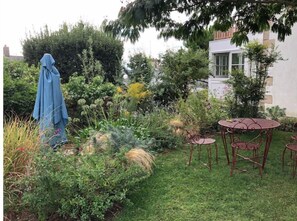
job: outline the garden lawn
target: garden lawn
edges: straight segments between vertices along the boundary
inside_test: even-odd
[[[219,148],[219,165],[214,164],[211,172],[198,160],[196,151],[190,167],[186,165],[189,154],[189,146],[158,155],[156,159],[156,165],[153,176],[146,180],[128,196],[133,203],[125,205],[123,211],[114,218],[115,221],[156,221],[160,220],[164,221],[217,220],[297,220],[297,177],[293,178],[291,174],[292,169],[287,162],[284,173],[281,168],[281,156],[284,145],[289,141],[290,133],[275,131],[262,179],[259,174],[258,169],[254,169],[251,163],[240,163],[239,166],[248,170],[247,172],[243,172],[235,171],[234,175],[230,178],[230,167],[227,165],[221,138],[217,137]],[[201,159],[206,162],[206,155],[204,154]],[[204,148],[201,153],[207,153]],[[286,162],[289,161],[287,157]]]

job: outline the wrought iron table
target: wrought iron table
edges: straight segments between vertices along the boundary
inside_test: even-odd
[[[234,118],[236,119],[225,120],[221,120],[217,123],[220,125],[221,130],[221,134],[224,148],[228,164],[230,163],[227,144],[226,138],[226,134],[230,132],[230,138],[232,142],[234,132],[237,130],[261,130],[265,131],[266,137],[265,141],[265,145],[263,155],[262,165],[262,169],[264,169],[268,154],[272,138],[273,130],[275,128],[279,127],[280,123],[276,121],[267,119],[255,118]],[[253,124],[261,125],[258,127],[248,126]]]

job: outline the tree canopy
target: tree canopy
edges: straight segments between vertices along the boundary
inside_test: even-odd
[[[279,41],[284,41],[285,37],[292,34],[292,28],[297,20],[297,0],[249,0],[245,1],[241,0],[132,0],[134,1],[127,1],[126,7],[122,7],[116,20],[108,22],[105,29],[112,32],[115,35],[124,37],[129,39],[133,42],[139,38],[141,32],[150,27],[154,27],[160,32],[160,36],[165,38],[172,37],[182,40],[194,39],[204,34],[203,30],[209,27],[212,24],[215,30],[226,31],[230,28],[235,26],[237,30],[234,34],[231,40],[238,45],[248,41],[247,33],[258,33],[269,29],[278,34]],[[186,19],[183,21],[174,20],[172,13],[177,13],[186,15]]]

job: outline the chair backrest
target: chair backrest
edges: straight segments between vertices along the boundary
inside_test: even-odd
[[[235,123],[231,131],[232,131],[231,136],[233,137],[231,142],[238,141],[243,141],[247,143],[257,143],[261,145],[263,141],[263,135],[265,131],[262,127],[257,121],[256,119],[250,118],[242,118]]]
[[[198,131],[194,130],[185,129],[186,135],[186,139],[188,143],[190,143],[194,141],[194,142],[199,140],[201,137],[201,136]]]

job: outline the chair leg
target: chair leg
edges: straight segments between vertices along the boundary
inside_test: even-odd
[[[283,149],[282,158],[282,171],[284,171],[284,160],[285,154],[287,147],[285,147],[284,151]]]
[[[236,161],[237,153],[237,149],[236,148],[232,148],[232,163],[230,172],[230,176],[234,175],[233,174],[233,170],[235,169]]]
[[[293,174],[292,174],[294,179],[295,175],[296,177],[297,165],[297,154],[295,151],[294,155],[294,159],[292,160],[296,162],[295,163],[293,162],[292,166],[293,164]]]
[[[190,165],[192,160],[193,151],[194,147],[193,144],[190,144],[190,155],[188,165]]]
[[[210,171],[211,171],[212,164],[211,160],[212,156],[211,151],[211,145],[207,145],[207,148],[208,152],[207,150],[208,154],[208,163]]]
[[[259,168],[259,173],[262,179],[262,171],[263,173],[262,166],[261,165],[257,165]],[[259,154],[259,150],[255,150],[255,156],[257,160],[257,162],[259,162],[258,158],[259,160],[258,156],[259,158],[258,152]]]
[[[201,157],[201,145],[198,145],[198,150],[197,148],[198,152],[198,158],[200,161]]]
[[[216,143],[214,143],[216,151],[216,162],[218,165],[218,147]]]

